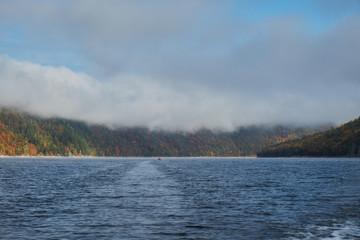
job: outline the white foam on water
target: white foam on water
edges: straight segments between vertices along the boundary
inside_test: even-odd
[[[298,235],[303,235],[300,237],[296,237],[290,238],[294,240],[299,239],[312,239],[331,240],[354,239],[360,239],[360,222],[358,221],[350,221],[350,220],[343,223],[333,224],[330,226],[323,226],[311,225],[306,228],[306,232]]]
[[[331,228],[333,228],[332,231],[331,235],[334,237],[326,238],[323,239],[342,239],[346,238],[351,239],[357,238],[358,240],[360,237],[360,228],[359,224],[357,224],[354,222],[348,221],[343,224],[337,224]]]
[[[153,221],[156,219],[155,215],[160,214],[168,215],[175,214],[181,209],[180,203],[182,200],[178,191],[179,188],[176,182],[165,175],[155,167],[151,160],[149,161],[142,161],[134,168],[127,173],[121,180],[122,186],[122,192],[126,200],[129,199],[129,201],[126,205],[127,211],[136,210],[138,217],[145,221]],[[149,210],[153,215],[149,214]],[[145,219],[150,217],[152,219]]]

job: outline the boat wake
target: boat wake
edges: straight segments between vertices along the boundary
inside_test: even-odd
[[[331,226],[317,225],[311,225],[307,227],[305,232],[296,234],[296,235],[299,235],[290,239],[294,240],[301,239],[322,239],[327,240],[354,239],[360,239],[360,222],[352,221],[347,221],[343,223],[337,223],[329,225]]]

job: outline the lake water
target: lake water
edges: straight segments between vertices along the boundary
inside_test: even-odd
[[[168,158],[159,161],[155,158],[92,158],[88,159],[68,158],[55,158],[51,159],[37,158],[0,158],[0,239],[7,239],[360,239],[360,159],[296,159]]]

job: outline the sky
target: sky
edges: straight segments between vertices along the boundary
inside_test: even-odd
[[[105,124],[110,127],[145,127],[153,129],[193,131],[202,128],[231,131],[240,126],[259,124],[296,124],[303,125],[329,123],[341,124],[360,116],[360,0],[160,0],[0,0],[0,105],[15,108],[44,117],[60,117],[83,121],[93,124]]]

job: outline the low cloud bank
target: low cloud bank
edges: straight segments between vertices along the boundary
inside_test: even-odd
[[[0,57],[0,105],[11,106],[43,116],[55,116],[103,124],[114,127],[129,127],[140,126],[152,129],[183,130],[189,131],[202,128],[230,130],[243,125],[276,123],[315,124],[326,122],[342,123],[360,116],[360,87],[360,26],[359,1],[350,1],[346,4],[339,0],[329,2],[321,0],[310,2],[314,12],[310,15],[307,4],[304,11],[290,4],[286,14],[270,10],[277,4],[267,1],[253,5],[255,1],[146,1],[82,0],[76,1],[15,0],[0,2],[0,52],[7,54]]]
[[[268,95],[249,94],[239,91],[235,93],[218,91],[212,89],[190,88],[194,85],[182,89],[178,89],[168,84],[141,76],[129,75],[119,75],[106,82],[95,79],[83,73],[76,73],[64,67],[52,67],[14,60],[3,56],[0,60],[0,105],[14,107],[45,117],[51,117],[55,116],[95,123],[105,124],[111,127],[131,127],[140,126],[152,129],[179,130],[190,131],[205,127],[210,129],[231,130],[239,126],[268,123],[312,123],[327,122],[338,118],[341,111],[340,119],[350,117],[357,106],[353,98],[346,98],[347,93],[340,90],[334,101],[330,98],[309,98],[308,96],[288,94],[281,92]],[[323,86],[323,91],[327,92],[326,86]]]

